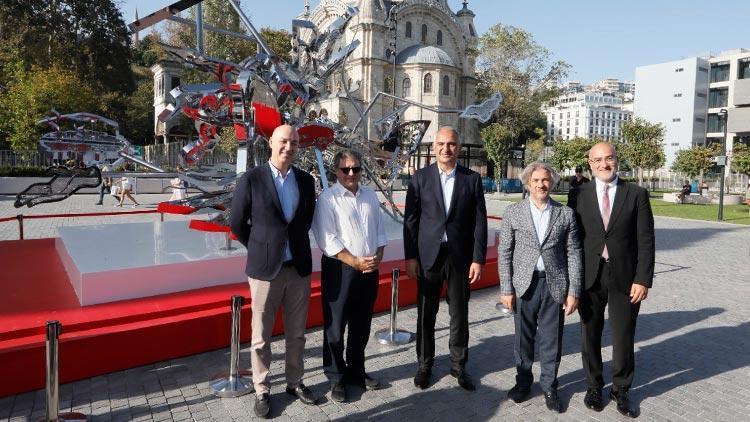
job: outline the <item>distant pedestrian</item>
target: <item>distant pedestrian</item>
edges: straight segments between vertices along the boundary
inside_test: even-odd
[[[111,176],[107,175],[102,177],[102,182],[99,187],[99,200],[95,205],[103,205],[103,199],[105,194],[111,193],[113,180]],[[104,165],[101,169],[102,174],[109,172],[110,170],[108,166]]]
[[[570,187],[568,193],[568,205],[571,201],[571,198],[577,194],[577,190],[579,189],[581,185],[590,181],[591,180],[583,175],[583,170],[581,166],[577,166],[575,169],[575,175],[570,178],[569,183]]]
[[[134,203],[132,206],[134,208],[140,205],[132,195],[132,183],[128,177],[124,176],[121,178],[120,195],[120,199],[119,203],[114,206],[117,207],[122,207],[124,200],[126,196]]]

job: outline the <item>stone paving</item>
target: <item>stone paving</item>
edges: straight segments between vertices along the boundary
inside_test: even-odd
[[[641,411],[641,420],[718,421],[749,420],[750,409],[750,228],[729,224],[656,217],[657,254],[655,286],[642,307],[636,337],[636,376],[631,394]],[[421,391],[412,386],[412,378],[416,369],[414,344],[390,349],[371,341],[368,347],[368,371],[385,385],[381,390],[369,391],[349,387],[350,402],[341,405],[326,398],[317,406],[304,406],[284,392],[283,359],[283,338],[276,338],[272,346],[272,417],[279,421],[356,420],[372,419],[388,421],[436,420],[445,421],[482,420],[622,420],[612,402],[599,414],[586,409],[582,403],[585,387],[581,366],[579,316],[571,315],[565,326],[563,354],[559,375],[561,398],[566,412],[555,416],[546,409],[541,391],[535,383],[531,400],[519,405],[505,398],[514,381],[512,349],[513,325],[493,308],[499,291],[496,287],[473,292],[470,305],[471,329],[470,358],[466,368],[481,385],[472,393],[461,390],[450,375],[447,354],[448,316],[446,307],[442,305],[437,322],[437,356],[431,388]],[[226,369],[230,356],[227,348],[61,385],[61,410],[87,413],[95,421],[252,420],[253,395],[230,399],[215,398],[209,391],[208,377]],[[0,398],[0,420],[37,420],[44,415],[44,390]],[[307,331],[305,383],[322,396],[329,386],[322,371],[322,331],[318,328]],[[22,210],[26,213],[86,212],[112,209],[112,205],[96,208],[93,195],[78,195],[66,201]],[[72,219],[26,226],[26,238],[55,236],[59,224],[93,224],[92,219]],[[415,306],[400,310],[399,323],[402,328],[414,331]],[[155,221],[156,215],[101,218],[104,223]],[[0,223],[0,239],[17,239],[17,222]],[[605,378],[610,375],[611,339],[606,327],[604,340]],[[0,217],[16,215],[10,196],[0,198]],[[508,203],[488,197],[489,214],[501,215]],[[373,322],[373,331],[387,326],[388,314],[378,314]],[[138,200],[148,204],[166,199],[165,195],[139,195]],[[241,365],[249,366],[249,344],[242,344]],[[538,364],[533,369],[538,378]]]

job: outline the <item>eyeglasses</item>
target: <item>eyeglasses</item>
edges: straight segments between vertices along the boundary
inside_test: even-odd
[[[617,159],[613,156],[609,156],[605,157],[598,157],[591,159],[589,159],[589,162],[595,164],[600,164],[605,161],[609,164],[613,164],[616,160]]]
[[[339,167],[339,170],[345,174],[353,174],[355,175],[360,173],[361,169],[361,167],[357,166],[353,167]]]

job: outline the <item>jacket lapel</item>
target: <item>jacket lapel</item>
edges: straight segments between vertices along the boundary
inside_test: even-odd
[[[461,172],[458,163],[455,169],[454,182],[449,211],[447,218],[450,218],[454,211],[456,207],[457,202],[457,198],[459,194],[459,188],[464,181],[464,175],[462,171]]]
[[[560,204],[554,201],[550,198],[548,205],[550,214],[550,218],[544,235],[543,240],[540,246],[546,242],[549,237],[552,228],[560,214]]]
[[[434,169],[431,173],[434,180],[433,186],[435,186],[435,190],[434,194],[437,196],[437,200],[443,215],[445,216],[445,203],[442,188],[442,184],[440,176],[440,171],[437,165],[433,163]],[[454,189],[455,191],[455,184]]]
[[[534,238],[536,241],[538,247],[541,247],[535,225],[534,220],[531,209],[532,205],[529,198],[522,200],[523,208],[522,215],[525,217],[525,221],[522,223],[527,227],[534,233]]]
[[[598,186],[596,181],[591,181],[591,189],[589,189],[590,195],[589,201],[590,205],[589,209],[591,209],[594,214],[594,218],[598,220],[603,233],[607,231],[604,225],[603,219],[601,215],[601,210],[599,205],[598,192]],[[610,222],[611,224],[611,217]]]
[[[617,188],[616,191],[611,212],[609,224],[607,231],[614,226],[617,218],[620,214],[626,199],[629,191],[627,183],[618,178]]]
[[[273,178],[273,174],[270,167],[271,165],[270,163],[266,163],[264,174],[264,182],[270,194],[269,196],[272,198],[272,201],[278,213],[283,217],[284,214],[280,203],[280,199],[277,191],[275,185]]]

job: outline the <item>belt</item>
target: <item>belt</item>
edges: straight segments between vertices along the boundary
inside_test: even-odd
[[[293,267],[294,265],[294,261],[292,260],[288,260],[283,262],[282,263],[282,267]]]
[[[533,273],[533,276],[537,277],[539,279],[546,279],[546,271],[539,271],[535,270]]]

